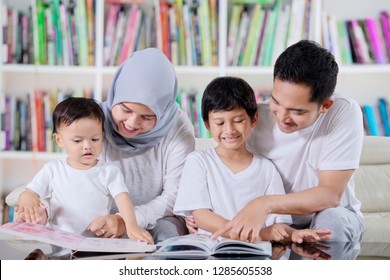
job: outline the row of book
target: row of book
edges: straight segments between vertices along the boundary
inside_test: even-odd
[[[163,0],[159,1],[155,1],[153,6],[133,4],[112,4],[106,6],[104,42],[104,46],[103,57],[105,66],[110,66],[117,65],[124,61],[133,51],[147,47],[157,47],[163,51],[173,64],[178,65],[200,65],[209,66],[218,64],[218,4],[217,0],[188,0],[166,1]]]
[[[390,62],[390,28],[389,13],[386,11],[380,11],[378,18],[370,17],[358,19],[342,20],[337,20],[333,16],[324,14],[322,19],[323,35],[323,39],[324,47],[332,51],[337,61],[341,64],[349,65],[354,63],[363,64],[385,64]]]
[[[377,104],[365,104],[361,106],[362,112],[363,112],[363,116],[365,132],[367,135],[380,136],[390,136],[390,110],[389,99],[382,97],[378,99]]]
[[[47,91],[36,89],[32,94],[28,94],[23,98],[19,98],[12,95],[0,96],[0,150],[55,152],[60,150],[52,140],[52,112],[56,104],[62,100],[70,96],[84,96],[90,98],[94,98],[89,89],[82,92],[78,92],[57,90]],[[381,97],[376,105],[368,104],[361,105],[363,115],[365,132],[367,135],[382,136],[390,136],[390,108],[388,99]],[[195,132],[195,136],[201,138],[209,138],[210,134],[203,122],[201,114],[201,105],[202,93],[194,89],[187,90],[181,89],[176,100],[184,112],[185,111],[194,126]],[[258,103],[266,101],[270,95],[270,89],[255,90],[256,98]]]
[[[54,89],[50,90],[35,89],[33,92],[21,97],[14,95],[0,94],[0,150],[11,151],[22,151],[55,152],[60,150],[52,140],[52,113],[57,103],[71,96],[81,96],[93,98],[93,93],[89,88],[81,91],[65,90]]]
[[[48,65],[63,65],[67,66],[71,65],[90,66],[95,65],[95,0],[54,0],[49,2],[41,0],[31,0],[31,5],[25,12],[14,7],[10,4],[3,3],[1,7],[3,35],[2,50],[3,48],[3,63],[39,64]]]
[[[107,7],[105,18],[104,44],[103,47],[103,64],[106,66],[111,66],[120,64],[132,53],[136,50],[150,47],[157,46],[155,38],[155,22],[153,19],[153,12],[148,9],[137,4],[128,5],[112,4]]]
[[[320,3],[318,0],[276,0],[269,3],[262,4],[258,3],[254,4],[239,3],[229,6],[227,50],[227,65],[234,66],[272,66],[278,55],[288,46],[302,39],[307,39],[316,40],[316,19]]]
[[[340,64],[366,63],[390,63],[390,27],[388,11],[381,11],[377,18],[372,17],[359,19],[340,20],[326,13],[321,13],[321,0],[282,0],[244,1],[230,0],[228,8],[228,21],[226,58],[228,66],[271,66],[279,55],[285,48],[301,39],[317,40],[333,53]],[[108,1],[105,5],[103,48],[103,65],[112,66],[120,64],[134,51],[150,47],[159,47],[175,65],[194,65],[213,66],[218,65],[218,18],[219,4],[217,0],[158,0],[146,2],[138,1],[119,1]],[[2,5],[3,48],[3,63],[10,63],[91,66],[95,64],[95,0],[54,0],[49,2],[42,0],[32,0],[27,12],[14,8],[11,3]]]
[[[89,98],[93,98],[92,90],[87,89],[82,91],[62,90],[55,89],[51,90],[35,89],[33,92],[21,97],[12,94],[0,95],[0,150],[9,151],[27,151],[50,152],[57,152],[59,149],[52,140],[52,113],[57,103],[71,96],[83,96]],[[180,106],[187,114],[194,126],[196,137],[206,138],[211,137],[203,122],[201,114],[201,105],[202,93],[194,89],[186,90],[181,89],[176,100]],[[270,90],[257,90],[256,93],[257,102],[261,102],[268,98],[270,94]]]

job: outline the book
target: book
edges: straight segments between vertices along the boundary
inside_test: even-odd
[[[366,104],[362,106],[363,112],[363,114],[366,119],[369,135],[377,136],[381,136],[383,135],[381,132],[378,121],[376,112],[375,106],[367,104]]]
[[[385,98],[381,97],[378,101],[379,105],[378,104],[379,108],[380,118],[382,122],[383,126],[384,134],[386,136],[390,136],[390,117],[389,104],[387,100]]]
[[[201,234],[189,234],[182,236],[169,238],[157,244],[158,250],[152,254],[152,256],[161,257],[169,257],[191,259],[203,259],[212,256],[263,256],[267,257],[272,255],[272,246],[270,241],[260,241],[257,243],[252,243],[224,238],[212,239],[210,236]]]
[[[16,239],[40,241],[41,242],[46,243],[75,251],[92,252],[128,252],[126,253],[135,252],[152,252],[156,250],[156,245],[148,244],[144,242],[131,240],[126,238],[109,238],[87,237],[77,234],[65,231],[60,229],[38,224],[28,223],[21,223],[11,222],[0,226],[0,233],[6,234],[10,235]]]

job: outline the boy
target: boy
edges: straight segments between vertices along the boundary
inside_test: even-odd
[[[64,230],[82,234],[88,227],[90,222],[99,216],[109,214],[113,197],[121,215],[125,222],[128,238],[153,243],[153,239],[147,231],[137,225],[132,203],[128,194],[120,169],[112,165],[98,163],[98,158],[102,150],[104,134],[103,135],[104,114],[100,106],[94,100],[85,98],[69,98],[56,105],[53,114],[53,137],[56,144],[67,152],[67,158],[53,161],[46,164],[26,187],[25,191],[19,196],[19,206],[16,212],[20,215],[19,220],[37,222],[60,228]],[[40,198],[50,197],[48,203],[47,221],[41,217],[47,216],[39,213],[45,206],[40,202]],[[104,236],[104,228],[99,235]],[[35,218],[40,216],[40,220]]]
[[[202,100],[202,117],[206,127],[210,131],[213,138],[218,144],[216,148],[193,152],[187,158],[183,171],[174,211],[175,215],[193,216],[200,233],[213,233],[221,228],[233,218],[241,208],[253,199],[259,196],[284,193],[282,181],[276,169],[271,162],[248,151],[246,142],[251,133],[252,128],[256,126],[258,119],[257,106],[252,88],[243,79],[232,77],[220,77],[212,81],[205,89]],[[291,217],[287,215],[268,215],[264,226],[256,240],[291,241],[300,243],[304,241],[325,240],[329,239],[330,231],[326,230],[295,230],[288,226],[291,221]]]

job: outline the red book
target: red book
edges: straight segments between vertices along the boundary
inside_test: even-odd
[[[129,55],[134,51],[135,46],[135,42],[136,36],[134,35],[138,32],[139,26],[139,24],[142,14],[141,10],[138,7],[138,5],[132,5],[132,6],[128,13],[127,26],[125,36],[123,42],[123,46],[121,50],[120,59],[120,63],[121,63],[126,60]]]

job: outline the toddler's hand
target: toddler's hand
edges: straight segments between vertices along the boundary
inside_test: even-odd
[[[28,189],[24,190],[19,196],[18,201],[18,207],[14,208],[17,213],[17,220],[27,222],[38,223],[42,224],[46,223],[47,219],[46,207],[40,200],[38,195],[32,191]]]

